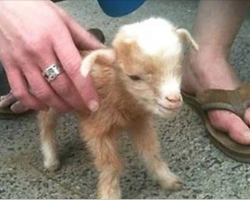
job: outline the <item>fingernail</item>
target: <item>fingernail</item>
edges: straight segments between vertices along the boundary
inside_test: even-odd
[[[0,96],[0,102],[4,100],[6,97],[7,96]]]
[[[96,112],[99,108],[99,105],[97,101],[93,100],[92,100],[88,103],[88,107],[92,112]]]

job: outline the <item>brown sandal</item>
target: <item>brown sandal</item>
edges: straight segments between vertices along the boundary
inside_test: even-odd
[[[213,128],[207,116],[206,112],[210,110],[218,110],[216,109],[224,110],[228,110],[234,113],[240,117],[243,118],[245,111],[250,105],[250,84],[244,82],[240,87],[235,90],[225,90],[213,89],[197,94],[196,97],[189,95],[182,91],[183,98],[185,102],[189,105],[201,116],[207,130],[210,136],[216,147],[217,147],[223,152],[230,157],[238,161],[250,163],[250,145],[242,145],[234,141],[226,134]]]

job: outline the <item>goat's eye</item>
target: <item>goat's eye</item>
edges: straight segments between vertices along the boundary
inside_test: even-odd
[[[135,75],[128,75],[128,76],[131,80],[136,81],[141,80],[141,78],[139,76]]]

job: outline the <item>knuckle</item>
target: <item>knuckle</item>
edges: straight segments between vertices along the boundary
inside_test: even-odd
[[[44,90],[42,89],[38,89],[37,87],[35,94],[36,97],[44,102],[48,101],[50,98],[50,94]]]
[[[40,53],[45,51],[46,44],[45,46],[44,44],[45,42],[43,41],[48,41],[46,36],[34,36],[26,38],[23,42],[24,48],[26,52],[32,55],[39,55]]]
[[[68,70],[67,69],[67,74],[71,77],[76,77],[79,73],[80,69],[81,61],[75,60],[71,58],[69,58],[69,60],[68,58],[66,62],[65,60],[65,66],[66,66]]]
[[[15,63],[19,66],[22,65],[23,59],[25,54],[23,49],[21,48],[12,48],[10,52],[9,53],[9,57],[7,57],[8,59],[6,64],[5,62],[6,66],[7,67],[13,68],[11,67],[16,66],[11,62],[17,62]],[[8,71],[11,73],[11,70]]]
[[[54,95],[53,94],[42,89],[37,89],[37,90],[35,94],[36,97],[42,102],[46,104],[50,107],[54,108],[59,111],[63,111],[68,110],[68,109],[64,102],[63,102]],[[65,95],[69,95],[66,89],[65,94]],[[63,89],[60,90],[63,91]]]
[[[22,108],[22,105],[26,107],[31,109],[38,110],[42,107],[42,104],[41,104],[37,101],[34,99],[33,100],[32,93],[31,95],[28,91],[20,90],[12,90],[13,96],[17,103],[18,101],[20,105]]]
[[[16,99],[22,102],[22,103],[26,102],[26,101],[29,97],[28,92],[21,90],[15,90],[17,91],[13,91],[13,93]]]

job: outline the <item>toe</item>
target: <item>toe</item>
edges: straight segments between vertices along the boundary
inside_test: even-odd
[[[226,133],[228,133],[232,140],[236,141],[236,142],[241,144],[248,145],[250,144],[250,130],[248,126],[241,118],[234,114],[228,111],[210,111],[209,113],[209,117],[210,121],[213,126],[213,127]]]

